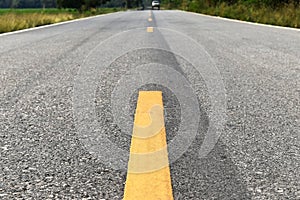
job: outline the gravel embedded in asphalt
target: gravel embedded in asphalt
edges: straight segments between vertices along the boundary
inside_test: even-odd
[[[0,199],[122,199],[127,169],[114,170],[91,153],[80,140],[74,115],[74,81],[80,69],[90,69],[85,63],[93,63],[99,69],[96,74],[98,78],[95,94],[95,110],[99,124],[109,140],[122,149],[129,151],[130,136],[123,133],[114,121],[111,111],[111,93],[122,76],[135,71],[136,67],[143,64],[158,63],[171,67],[188,80],[196,95],[200,110],[198,134],[185,153],[171,165],[171,171],[174,199],[300,199],[299,108],[300,48],[298,31],[253,25],[235,22],[177,11],[153,11],[153,22],[147,22],[149,11],[132,11],[117,13],[62,25],[0,37],[0,168]],[[211,109],[215,102],[211,102],[205,79],[201,73],[201,65],[196,66],[183,55],[175,54],[179,51],[188,52],[196,44],[200,47],[195,51],[204,52],[198,59],[208,55],[220,73],[226,92],[226,122],[218,142],[205,158],[199,158],[198,154],[208,128],[211,124]],[[128,100],[132,115],[136,105],[137,89],[149,90],[158,89],[164,91],[165,120],[168,142],[178,134],[178,129],[183,117],[181,111],[182,106],[174,93],[170,88],[153,83],[136,89]],[[116,58],[109,57],[101,47],[110,45],[104,41],[109,37],[121,46],[128,48],[128,52]],[[97,59],[110,58],[107,65],[103,66]],[[146,26],[154,26],[154,33],[146,33]],[[190,38],[194,44],[188,44],[181,34]],[[167,42],[181,37],[175,45]],[[173,49],[177,44],[181,49]],[[122,48],[114,51],[127,51]]]

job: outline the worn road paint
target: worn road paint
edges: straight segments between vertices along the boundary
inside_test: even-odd
[[[147,32],[153,32],[154,30],[154,28],[152,27],[147,27]]]

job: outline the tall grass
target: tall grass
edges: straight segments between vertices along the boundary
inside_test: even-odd
[[[40,26],[74,19],[79,18],[95,15],[108,13],[118,11],[121,9],[105,8],[100,9],[92,9],[88,11],[81,13],[75,10],[70,10],[48,9],[43,10],[39,9],[18,9],[14,10],[6,9],[0,9],[0,33],[10,32],[13,31]]]
[[[0,10],[0,16],[1,14],[14,13],[21,14],[30,13],[28,14],[37,13],[53,14],[66,13],[75,13],[78,11],[75,9],[66,9],[48,8],[44,9],[34,8],[27,8],[19,9],[21,8],[15,9],[9,9],[3,8],[1,9]]]
[[[28,14],[24,14],[8,13],[1,16],[0,17],[0,33],[8,32],[18,30],[35,27],[43,25],[55,23],[64,21],[74,19],[74,16],[71,14],[55,14],[55,15],[36,13]]]
[[[223,2],[213,7],[207,6],[203,0],[199,0],[195,1],[191,1],[191,2],[186,10],[194,12],[197,12],[212,15],[235,19],[260,23],[276,25],[296,28],[300,28],[300,7],[293,4],[288,4],[281,7],[275,8],[270,7],[266,6],[256,6],[248,4],[238,3],[231,5],[229,5]]]

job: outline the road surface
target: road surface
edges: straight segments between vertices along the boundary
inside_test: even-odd
[[[300,130],[299,126],[300,58],[300,31],[243,23],[178,11],[129,11],[116,13],[24,32],[0,36],[0,199],[122,199],[126,180],[126,165],[129,153],[131,128],[139,90],[162,90],[166,131],[169,151],[170,169],[174,199],[300,199]]]

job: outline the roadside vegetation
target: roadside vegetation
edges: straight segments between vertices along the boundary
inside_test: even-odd
[[[94,15],[102,14],[119,11],[121,9],[111,8],[100,8],[96,9],[91,9],[86,11],[80,12],[75,9],[0,9],[0,33],[10,32],[13,31],[30,28],[39,26],[44,25],[56,23],[79,18],[86,17]]]
[[[117,5],[112,4],[109,0],[0,0],[0,33],[9,32],[29,28],[75,19],[85,17],[96,15],[109,13],[118,11],[123,10],[123,8],[126,4],[126,0],[117,2],[121,2]]]
[[[268,24],[291,27],[296,28],[300,28],[300,0],[172,0],[174,1],[167,0],[163,0],[163,4],[165,8],[174,9],[180,9],[188,11],[223,17],[248,21],[260,23]]]
[[[89,16],[119,11],[125,8],[139,7],[142,3],[142,0],[37,0],[0,0],[0,33],[8,32],[50,24]],[[260,23],[299,28],[300,28],[300,0],[161,0],[162,7],[166,9],[180,9],[188,11],[223,17]],[[149,0],[144,0],[144,2],[152,2]]]

